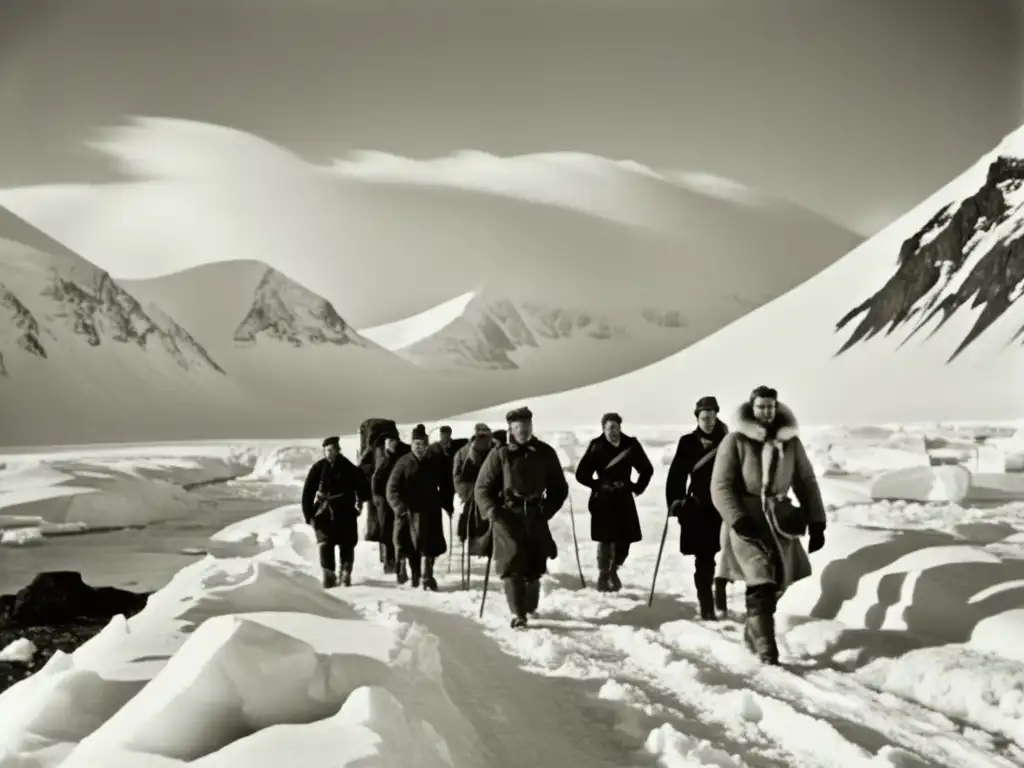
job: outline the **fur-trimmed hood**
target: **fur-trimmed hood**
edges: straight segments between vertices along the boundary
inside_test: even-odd
[[[735,427],[735,431],[756,442],[763,443],[767,438],[767,428],[758,422],[754,415],[752,405],[748,402],[742,404],[737,410],[732,420]],[[799,426],[794,412],[787,406],[781,402],[776,402],[776,419],[777,429],[775,440],[781,442],[787,442],[799,436]]]

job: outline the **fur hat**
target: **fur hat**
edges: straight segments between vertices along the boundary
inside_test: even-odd
[[[708,410],[712,411],[716,413],[720,412],[720,407],[717,399],[713,396],[704,396],[697,400],[694,410],[694,415],[697,416],[701,411]]]
[[[425,441],[429,439],[425,425],[421,424],[417,424],[413,429],[411,433],[411,440],[416,441],[416,440]]]
[[[331,436],[326,438],[322,442],[322,447],[325,448],[332,446],[336,447],[340,449],[340,440],[338,436]]]
[[[506,422],[510,424],[518,422],[532,421],[533,415],[528,407],[521,407],[510,410],[506,415]]]
[[[609,422],[615,422],[621,426],[622,421],[622,417],[617,413],[613,412],[609,412],[604,414],[601,419],[601,424],[602,428]]]

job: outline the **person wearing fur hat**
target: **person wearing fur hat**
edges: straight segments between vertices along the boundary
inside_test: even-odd
[[[635,498],[645,491],[653,476],[654,468],[641,444],[637,439],[621,433],[622,418],[616,413],[606,413],[601,420],[602,434],[591,441],[575,472],[575,481],[591,489],[588,507],[591,514],[591,538],[597,545],[598,580],[595,587],[601,592],[617,592],[623,587],[617,572],[628,556],[631,544],[643,540]],[[634,470],[638,477],[633,480]]]
[[[799,435],[798,422],[792,410],[778,400],[777,390],[763,386],[756,388],[733,419],[735,430],[724,437],[716,455],[710,486],[712,502],[723,519],[721,539],[723,570],[734,580],[745,582],[747,615],[744,633],[745,645],[764,663],[778,665],[779,658],[774,619],[777,601],[790,585],[812,574],[808,553],[821,549],[825,541],[826,515],[815,473]],[[795,507],[788,499],[791,490],[801,506]],[[809,534],[808,549],[804,549],[800,536]]]
[[[453,463],[452,472],[453,485],[462,503],[462,511],[458,520],[457,531],[460,541],[464,542],[469,541],[471,555],[486,555],[490,540],[483,541],[488,531],[488,524],[480,515],[476,505],[474,489],[481,468],[486,458],[495,447],[492,432],[487,424],[479,423],[475,425],[472,439],[456,453]]]
[[[397,433],[389,433],[380,436],[380,450],[370,482],[373,504],[380,522],[380,545],[384,551],[383,559],[385,575],[394,574],[398,584],[405,584],[409,579],[405,561],[397,559],[394,531],[395,513],[387,500],[386,492],[388,480],[399,459],[411,452],[411,447],[402,441]]]
[[[424,425],[419,424],[412,430],[410,442],[411,452],[398,459],[388,478],[386,486],[386,500],[395,513],[395,544],[400,569],[405,568],[401,561],[408,561],[412,586],[437,592],[437,584],[434,574],[434,560],[448,550],[444,530],[443,496],[445,487],[452,481],[443,476],[446,468],[429,449],[429,437]]]
[[[509,443],[494,450],[486,457],[476,481],[474,494],[481,516],[490,521],[495,572],[503,581],[507,604],[513,616],[511,626],[515,629],[527,628],[527,616],[536,612],[539,606],[540,579],[547,570],[547,560],[558,555],[548,524],[568,498],[569,490],[558,455],[553,447],[533,436],[533,413],[525,406],[508,412],[506,418],[509,428]]]
[[[670,515],[676,518],[680,525],[679,549],[681,554],[694,556],[694,579],[701,619],[717,620],[716,609],[724,615],[727,611],[727,579],[715,577],[715,559],[720,547],[720,533],[722,520],[711,499],[710,487],[713,465],[720,443],[728,432],[726,424],[719,419],[719,404],[714,396],[705,396],[698,400],[693,411],[698,424],[693,431],[680,437],[666,479],[666,500]]]
[[[337,587],[339,580],[345,586],[350,586],[354,557],[354,551],[358,538],[358,505],[370,496],[369,484],[361,470],[341,453],[339,437],[333,436],[323,440],[324,457],[313,464],[308,473],[303,488],[301,506],[306,523],[313,527],[318,546],[323,586],[327,589]],[[336,547],[341,552],[336,561]]]

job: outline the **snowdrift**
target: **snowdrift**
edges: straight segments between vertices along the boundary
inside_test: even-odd
[[[869,423],[935,421],[946,419],[997,420],[1019,417],[1021,379],[1024,374],[1024,349],[1018,332],[1024,321],[1024,303],[1015,287],[1020,279],[1016,242],[1024,225],[1024,201],[1019,180],[1024,173],[1024,131],[1020,129],[947,186],[807,282],[668,359],[608,382],[532,402],[537,418],[581,420],[585,415],[615,409],[633,421],[660,421],[683,414],[698,397],[713,392],[727,409],[744,400],[752,388],[765,382],[778,389],[804,423]],[[959,268],[944,271],[938,266],[951,248]],[[999,285],[999,296],[985,301],[981,286]],[[983,210],[999,211],[992,221],[980,215]],[[1011,267],[1001,258],[1012,247]]]
[[[957,465],[921,466],[891,470],[883,473],[873,480],[870,487],[870,497],[879,500],[902,500],[924,502],[944,502],[959,503],[967,497],[971,487],[971,472],[964,467]]]
[[[130,620],[118,619],[72,655],[56,654],[40,672],[0,695],[0,752],[35,759],[40,766],[135,765],[185,765],[225,766],[283,756],[301,751],[309,765],[402,765],[415,758],[433,767],[473,762],[466,723],[448,699],[441,682],[436,639],[417,625],[399,621],[369,622],[341,601],[323,593],[315,579],[285,559],[269,556],[247,560],[204,560],[182,571],[165,589],[154,595],[145,611]]]

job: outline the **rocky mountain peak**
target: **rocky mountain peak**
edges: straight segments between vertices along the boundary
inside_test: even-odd
[[[904,344],[938,317],[937,333],[961,308],[980,310],[970,330],[961,339],[948,361],[952,362],[977,339],[1021,297],[1024,280],[1024,159],[1000,155],[989,165],[984,184],[972,194],[939,210],[922,228],[904,242],[898,254],[896,270],[882,288],[843,317],[837,324],[837,332],[856,323],[851,335],[836,354],[841,354],[881,333],[887,335],[904,328],[912,328]],[[1024,333],[1023,326],[1012,338],[1018,340]]]
[[[352,345],[364,347],[369,345],[336,311],[330,302],[309,290],[272,268],[268,268],[255,288],[251,307],[234,334],[234,341],[241,345],[255,344],[262,335],[297,347],[328,344],[340,346]]]

